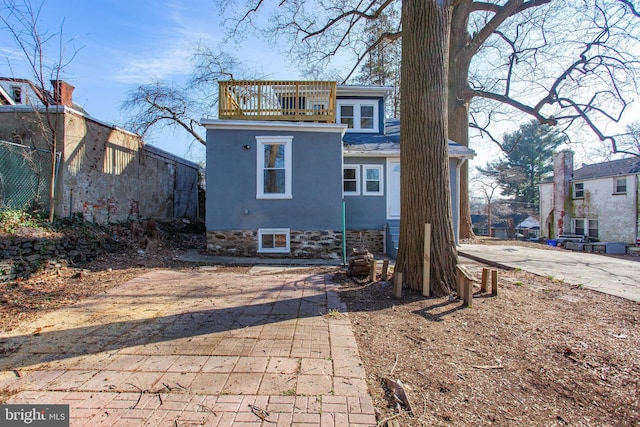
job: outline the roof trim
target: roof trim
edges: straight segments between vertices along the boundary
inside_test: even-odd
[[[400,157],[400,150],[384,150],[376,151],[354,150],[344,150],[344,157]],[[448,152],[448,157],[450,158],[473,159],[475,156],[475,152],[474,154],[470,154],[454,153]]]
[[[377,86],[355,85],[337,85],[336,90],[336,96],[339,97],[364,96],[373,97],[382,97],[386,98],[391,94],[393,90],[393,86]]]
[[[15,102],[11,96],[6,92],[2,86],[0,86],[0,96],[7,101],[7,104],[1,104],[0,102],[0,105],[15,105]]]
[[[299,131],[329,133],[339,133],[343,136],[347,129],[347,124],[319,123],[295,122],[269,121],[235,120],[226,120],[202,118],[200,124],[207,129],[232,130],[265,130],[288,131]]]

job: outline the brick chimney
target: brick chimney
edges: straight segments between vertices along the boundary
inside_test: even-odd
[[[569,150],[564,150],[553,154],[553,193],[554,225],[555,237],[560,234],[569,233],[571,225],[568,215],[568,211],[570,200],[571,190],[570,186],[573,175],[573,152]]]
[[[68,107],[72,107],[73,103],[73,99],[72,94],[75,88],[71,85],[62,80],[52,80],[51,83],[54,89],[54,99],[57,105],[62,105]]]

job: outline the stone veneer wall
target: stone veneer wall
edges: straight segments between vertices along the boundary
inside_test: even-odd
[[[254,256],[277,257],[286,257],[316,259],[340,259],[342,255],[342,233],[338,231],[310,231],[290,230],[290,252],[285,254],[269,253],[258,253],[257,230],[224,230],[220,231],[207,231],[207,250],[213,254],[229,256]]]
[[[347,252],[350,253],[353,248],[357,248],[363,245],[372,253],[376,253],[380,254],[385,253],[384,240],[384,230],[346,230],[346,240]]]

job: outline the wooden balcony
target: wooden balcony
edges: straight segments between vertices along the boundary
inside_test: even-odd
[[[336,123],[336,82],[306,81],[220,81],[219,86],[219,119],[293,121]]]

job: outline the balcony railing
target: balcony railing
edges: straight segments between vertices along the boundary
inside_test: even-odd
[[[221,81],[219,85],[219,119],[249,120],[273,120],[336,123],[336,82],[276,81]]]

